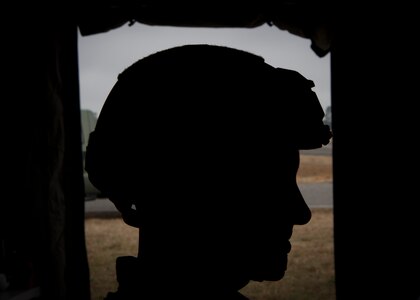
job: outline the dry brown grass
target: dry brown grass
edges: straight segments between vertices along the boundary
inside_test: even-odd
[[[313,214],[311,221],[307,225],[301,226],[295,226],[294,233],[291,239],[292,247],[289,257],[288,271],[282,280],[275,282],[252,282],[242,289],[242,293],[251,299],[256,300],[272,300],[276,299],[293,300],[335,300],[335,274],[334,270],[332,209],[328,208],[318,208],[312,210]]]
[[[331,208],[312,209],[313,216],[310,222],[303,226],[296,226],[291,240],[292,244],[292,250],[289,256],[289,262],[287,274],[282,280],[275,282],[252,282],[242,289],[242,293],[253,300],[310,300],[335,300],[335,287],[333,241],[333,217]],[[87,218],[85,223],[86,229],[86,239],[91,279],[91,289],[92,295],[91,300],[103,300],[107,293],[117,289],[117,284],[115,270],[115,261],[118,256],[130,255],[137,256],[138,230],[127,225],[119,218],[102,219],[98,218]],[[301,163],[298,175],[298,182],[319,182],[332,181],[331,156],[319,156],[301,155]]]
[[[332,182],[332,156],[300,155],[300,166],[298,171],[297,178],[298,183],[303,183],[326,182]]]
[[[86,240],[90,272],[91,296],[91,300],[101,300],[105,297],[107,292],[116,290],[117,286],[115,267],[115,261],[118,256],[130,255],[137,256],[138,238],[138,229],[129,226],[124,223],[121,218],[87,218],[85,222]]]

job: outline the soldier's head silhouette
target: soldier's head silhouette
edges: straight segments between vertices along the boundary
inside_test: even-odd
[[[293,225],[308,223],[311,213],[300,192],[296,180],[300,149],[314,149],[328,144],[331,138],[330,128],[322,122],[324,113],[316,95],[312,90],[313,82],[305,78],[296,71],[274,67],[266,63],[262,57],[240,50],[222,46],[204,45],[186,45],[161,51],[139,60],[120,74],[99,115],[96,127],[90,136],[86,157],[86,169],[93,184],[115,204],[127,224],[139,227],[139,254],[125,268],[120,267],[120,291],[109,296],[124,298],[124,294],[136,294],[143,299],[162,299],[167,296],[178,296],[185,299],[238,299],[238,291],[250,281],[279,280],[285,275]]]

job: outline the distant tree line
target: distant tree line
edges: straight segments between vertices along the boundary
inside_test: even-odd
[[[325,116],[323,120],[325,124],[330,126],[331,128],[331,122],[332,124],[331,119],[332,121],[331,114],[331,106],[328,106],[325,111]]]

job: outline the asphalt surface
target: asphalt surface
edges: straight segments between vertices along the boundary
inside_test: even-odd
[[[299,186],[301,192],[306,202],[310,208],[332,208],[333,203],[332,188],[332,183],[300,183]],[[119,216],[119,213],[111,201],[106,198],[99,198],[95,200],[90,200],[85,202],[85,212],[86,216],[107,217]],[[310,150],[300,150],[301,155],[326,155],[328,156],[332,154],[332,147],[331,144],[318,149]]]
[[[332,181],[328,183],[311,183],[299,184],[300,190],[306,202],[310,208],[332,208],[333,204],[333,188]],[[332,156],[332,141],[329,144],[321,148],[310,150],[300,150],[300,155],[317,155]]]
[[[119,212],[118,211],[110,200],[106,198],[96,198],[98,199],[94,200],[85,201],[85,216],[88,217],[115,217],[120,216]]]
[[[304,183],[299,185],[300,190],[306,202],[310,208],[332,208],[333,201],[332,196],[332,183]],[[85,203],[85,212],[86,216],[101,216],[106,217],[119,216],[119,214],[112,202],[106,198],[99,198],[99,199],[87,201]]]
[[[329,144],[320,148],[308,150],[301,150],[299,151],[301,155],[320,155],[331,156],[332,154],[332,143],[330,142]]]
[[[307,204],[311,208],[332,208],[333,204],[332,187],[332,182],[328,183],[311,183],[299,184],[299,188]]]

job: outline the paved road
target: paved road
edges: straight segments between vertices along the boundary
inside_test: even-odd
[[[310,208],[332,208],[333,204],[332,187],[332,183],[306,183],[304,184],[299,184],[299,188],[306,202]]]
[[[332,143],[330,143],[327,145],[317,149],[307,150],[300,150],[300,154],[303,155],[324,155],[328,156],[332,155]]]
[[[105,198],[99,198],[95,200],[93,200],[85,201],[85,214],[87,217],[92,216],[104,217],[107,216],[113,217],[114,216],[119,216],[119,212],[116,209],[114,205],[109,199]]]
[[[332,189],[332,183],[301,183],[299,187],[304,198],[310,208],[331,208],[333,204]],[[85,211],[87,216],[119,216],[118,212],[110,200],[105,198],[98,199],[85,202]],[[300,150],[301,155],[332,155],[332,147],[331,143],[319,149],[309,150]]]
[[[306,202],[310,208],[331,208],[333,203],[332,194],[332,183],[306,183],[298,185],[304,198]],[[85,210],[86,216],[119,216],[118,212],[111,201],[105,198],[94,200],[85,202]]]

